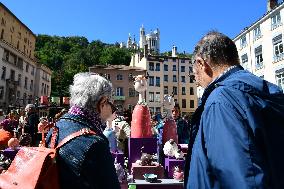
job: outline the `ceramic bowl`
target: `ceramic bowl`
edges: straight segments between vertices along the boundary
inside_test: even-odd
[[[156,182],[157,180],[157,175],[155,174],[145,174],[143,175],[145,180],[148,182]]]

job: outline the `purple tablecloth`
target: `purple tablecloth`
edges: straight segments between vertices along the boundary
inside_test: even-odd
[[[19,148],[15,149],[15,150],[10,148],[6,148],[8,149],[3,150],[3,155],[11,160],[13,160],[14,159],[16,155],[19,150]]]

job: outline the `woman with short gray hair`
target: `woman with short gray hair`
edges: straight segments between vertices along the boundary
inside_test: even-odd
[[[97,105],[102,96],[109,98],[110,100],[112,93],[112,85],[109,81],[102,77],[96,74],[90,73],[79,73],[74,76],[74,81],[73,85],[70,86],[70,92],[71,96],[70,103],[71,106],[77,106],[82,107],[88,109],[92,111],[96,111]]]
[[[47,138],[47,144],[51,145],[51,137],[53,130],[58,130],[57,144],[62,141],[65,137],[69,136],[73,133],[85,129],[89,129],[97,134],[94,135],[82,135],[70,141],[60,148],[57,161],[58,161],[60,184],[61,188],[86,188],[98,189],[102,188],[107,189],[115,189],[120,188],[109,147],[108,141],[103,134],[101,127],[106,120],[114,113],[115,109],[111,101],[112,89],[112,84],[107,80],[105,78],[93,73],[79,73],[74,76],[73,85],[70,86],[70,92],[71,96],[70,103],[70,110],[60,118],[56,124],[56,128],[51,130]]]

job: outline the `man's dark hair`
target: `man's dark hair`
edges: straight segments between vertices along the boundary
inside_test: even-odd
[[[240,64],[238,53],[235,43],[227,36],[219,32],[215,31],[210,31],[198,42],[193,53],[193,59],[196,55],[205,59],[205,60],[209,58],[213,65],[211,66],[220,66],[227,65],[231,66]]]

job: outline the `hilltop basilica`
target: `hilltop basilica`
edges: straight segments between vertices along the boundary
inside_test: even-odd
[[[152,53],[159,54],[160,52],[160,32],[158,28],[156,30],[152,31],[148,34],[145,34],[145,30],[143,24],[140,29],[139,45],[137,44],[135,39],[135,35],[134,34],[133,41],[131,36],[129,33],[128,39],[126,45],[123,43],[121,43],[121,47],[125,47],[135,49],[143,49],[147,50],[150,54]]]

